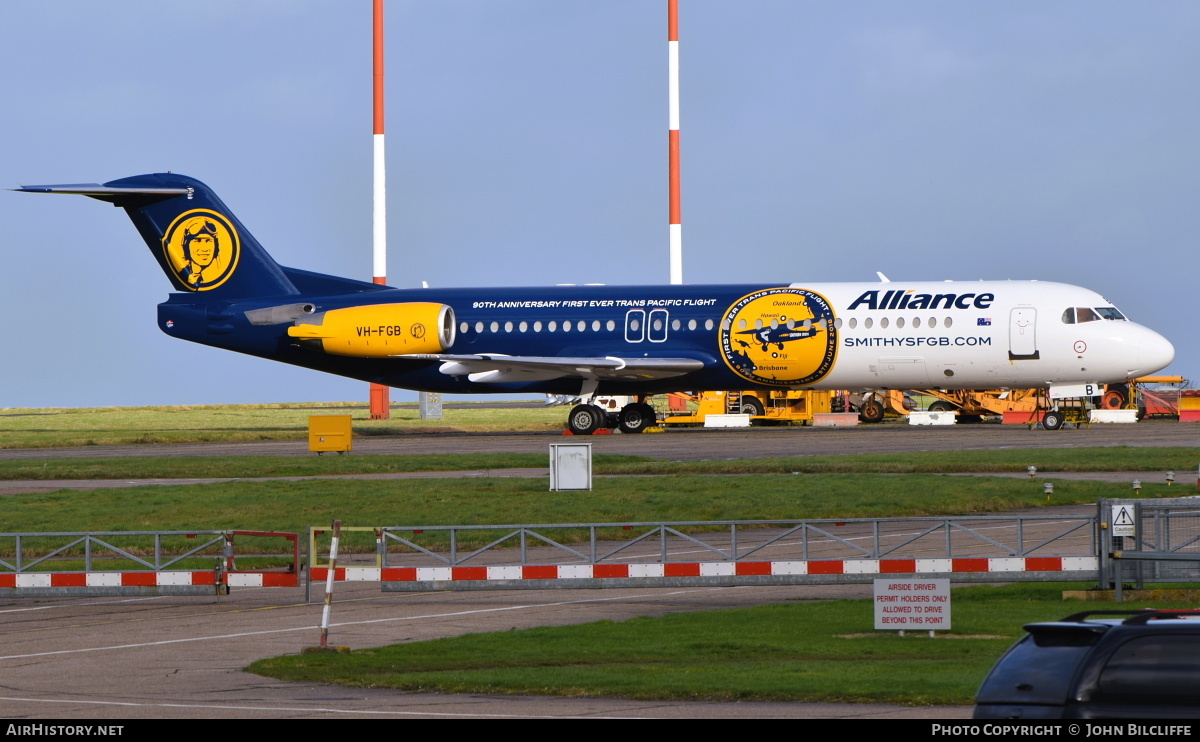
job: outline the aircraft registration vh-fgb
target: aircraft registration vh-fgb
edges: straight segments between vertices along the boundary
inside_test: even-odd
[[[19,191],[85,195],[124,208],[176,290],[158,308],[158,328],[172,337],[392,387],[442,393],[539,393],[578,396],[583,400],[569,414],[568,425],[575,433],[591,433],[606,421],[606,413],[591,403],[595,395],[630,395],[637,399],[620,411],[619,428],[638,433],[656,420],[647,396],[680,390],[823,389],[839,390],[1049,388],[1048,400],[1099,394],[1098,384],[1121,382],[1162,369],[1174,359],[1174,346],[1159,334],[1129,320],[1105,298],[1083,287],[1036,281],[909,282],[733,285],[585,286],[507,288],[401,289],[279,266],[208,186],[193,178],[165,173],[135,176],[102,184],[26,186]]]

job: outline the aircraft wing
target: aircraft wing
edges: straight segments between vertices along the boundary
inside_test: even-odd
[[[676,377],[703,369],[706,364],[701,360],[682,358],[559,357],[513,356],[498,354],[463,355],[445,354],[400,355],[405,359],[441,361],[441,373],[453,376],[468,376],[472,382],[497,383],[546,380],[564,378],[618,381],[633,381]]]

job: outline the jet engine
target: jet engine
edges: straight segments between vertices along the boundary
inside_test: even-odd
[[[443,304],[420,302],[369,305],[329,310],[305,316],[288,329],[288,335],[298,340],[300,345],[334,355],[375,358],[412,354],[440,353],[452,345],[456,336],[455,316],[452,307]]]

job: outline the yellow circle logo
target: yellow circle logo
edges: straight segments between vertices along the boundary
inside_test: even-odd
[[[804,289],[790,288],[776,288],[759,291],[743,297],[727,310],[721,322],[719,337],[724,359],[729,368],[743,378],[756,384],[774,386],[801,386],[814,383],[825,377],[833,367],[837,349],[837,336],[832,305],[821,295]]]
[[[230,221],[219,213],[206,209],[194,209],[181,214],[172,222],[163,237],[163,249],[167,263],[178,280],[189,290],[202,291],[214,289],[224,283],[235,271],[240,255],[240,243],[237,232]]]

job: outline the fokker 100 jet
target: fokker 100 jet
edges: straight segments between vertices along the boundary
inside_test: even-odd
[[[441,393],[538,393],[579,396],[583,402],[570,411],[568,425],[575,433],[591,433],[604,423],[607,413],[591,403],[596,395],[629,395],[638,399],[620,411],[621,431],[639,433],[656,419],[646,397],[677,390],[817,389],[942,389],[1049,388],[1049,398],[1099,395],[1098,384],[1121,382],[1160,370],[1174,359],[1173,345],[1156,332],[1128,320],[1110,301],[1087,289],[1058,283],[1018,281],[400,289],[285,267],[276,263],[211,189],[197,179],[168,173],[135,176],[102,184],[25,186],[20,191],[85,195],[124,208],[175,289],[158,308],[158,327],[173,337],[393,387]]]

